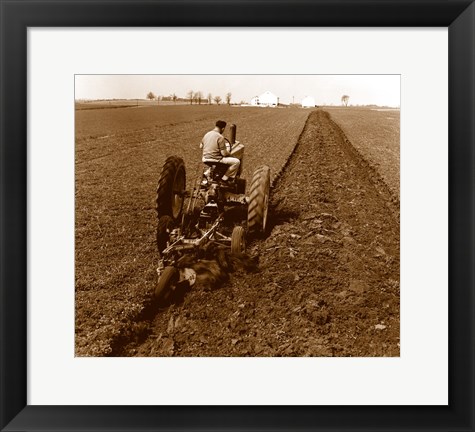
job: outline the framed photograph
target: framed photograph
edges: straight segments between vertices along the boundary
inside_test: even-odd
[[[167,2],[97,1],[29,2],[0,0],[2,17],[1,74],[1,347],[0,428],[6,431],[29,430],[474,430],[473,287],[475,6],[472,1],[355,2]]]

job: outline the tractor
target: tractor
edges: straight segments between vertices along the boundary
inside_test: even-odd
[[[200,163],[197,176],[190,191],[186,190],[186,173],[185,164],[182,158],[175,156],[168,157],[163,165],[158,182],[156,204],[158,221],[156,236],[156,241],[160,258],[157,270],[158,280],[154,295],[157,300],[165,298],[180,284],[184,283],[191,287],[196,281],[196,273],[188,263],[214,258],[209,256],[224,248],[230,253],[238,255],[245,253],[246,247],[246,238],[250,234],[266,234],[270,187],[270,168],[264,164],[254,171],[248,194],[246,196],[246,180],[241,178],[244,145],[236,140],[236,126],[231,124],[231,139],[225,141],[230,153],[242,161],[235,180],[231,183],[221,180],[229,165],[217,162]]]

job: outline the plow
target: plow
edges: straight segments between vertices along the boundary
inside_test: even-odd
[[[199,268],[211,271],[215,262],[225,269],[244,257],[249,237],[266,234],[270,187],[270,169],[266,164],[255,169],[248,189],[246,180],[241,176],[245,145],[236,140],[236,126],[231,124],[231,139],[225,141],[230,154],[240,159],[241,163],[235,179],[231,182],[221,179],[229,166],[219,162],[200,162],[190,190],[186,189],[186,169],[184,160],[177,156],[169,156],[164,163],[159,178],[157,190],[156,207],[158,219],[156,237],[157,248],[160,256],[157,269],[158,281],[155,288],[154,296],[156,300],[166,299],[179,285],[193,286],[199,278]]]

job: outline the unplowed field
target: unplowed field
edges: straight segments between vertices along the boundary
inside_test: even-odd
[[[118,354],[117,342],[126,340],[144,325],[141,315],[156,283],[156,269],[158,258],[155,243],[156,216],[154,203],[157,180],[164,161],[168,155],[182,156],[185,160],[189,185],[201,165],[201,152],[198,145],[203,135],[214,126],[216,120],[221,119],[237,124],[238,139],[246,145],[242,176],[250,180],[255,167],[264,163],[270,166],[275,180],[293,150],[308,116],[308,111],[296,109],[281,109],[243,108],[223,106],[151,106],[76,111],[76,146],[75,237],[76,329],[75,347],[77,356],[98,356]]]

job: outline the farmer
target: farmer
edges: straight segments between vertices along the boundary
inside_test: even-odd
[[[205,134],[200,144],[200,148],[203,149],[203,156],[202,158],[203,162],[220,162],[229,165],[229,167],[224,175],[223,174],[222,180],[226,182],[233,181],[238,171],[240,164],[240,160],[237,158],[232,156],[226,145],[226,140],[223,135],[226,125],[226,121],[218,120],[215,125],[215,128]]]

